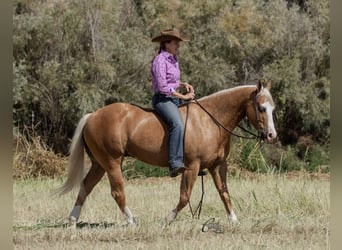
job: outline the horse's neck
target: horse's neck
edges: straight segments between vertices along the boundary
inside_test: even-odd
[[[243,88],[238,88],[221,91],[200,100],[200,102],[218,121],[229,129],[234,129],[241,120],[246,114],[246,110],[249,99],[250,94],[252,90],[247,87]]]

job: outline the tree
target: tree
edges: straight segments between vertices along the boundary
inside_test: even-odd
[[[36,134],[40,135],[56,151],[66,153],[68,141],[80,117],[112,101],[124,101],[149,106],[152,94],[150,79],[150,63],[158,48],[158,44],[152,44],[150,39],[163,29],[176,26],[184,33],[190,35],[190,42],[182,44],[180,51],[180,65],[182,72],[182,80],[192,83],[196,88],[196,94],[198,98],[222,89],[237,85],[254,83],[260,78],[271,79],[273,88],[272,92],[277,106],[278,127],[281,144],[294,144],[302,137],[308,137],[320,144],[329,146],[330,124],[329,106],[330,98],[329,60],[330,56],[329,1],[241,0],[184,1],[172,0],[129,1],[117,0],[94,0],[51,1],[45,2],[35,0],[27,1],[17,0],[13,7],[13,21],[14,25],[13,40],[14,105],[13,109],[15,126],[21,131],[26,127],[34,128]]]

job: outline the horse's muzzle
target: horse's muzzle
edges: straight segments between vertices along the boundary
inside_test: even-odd
[[[263,130],[260,134],[260,139],[263,141],[265,141],[267,138],[266,134]]]
[[[268,141],[266,142],[271,143],[276,139],[277,135],[276,132],[271,132],[266,130],[262,130],[260,133],[260,139],[263,141]]]

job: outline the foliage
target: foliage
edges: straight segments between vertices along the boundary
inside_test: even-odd
[[[169,176],[168,169],[150,165],[135,159],[129,159],[124,162],[122,169],[123,175],[125,179],[145,178],[150,177],[160,177]]]
[[[180,51],[180,65],[182,72],[182,79],[195,85],[197,97],[205,96],[221,89],[237,85],[254,83],[259,77],[272,80],[272,93],[277,106],[276,113],[278,118],[277,127],[281,145],[294,147],[302,137],[311,137],[312,141],[327,152],[330,144],[330,64],[329,1],[259,0],[219,0],[205,1],[151,0],[147,1],[135,0],[94,0],[49,1],[27,0],[14,0],[13,7],[13,114],[15,128],[27,137],[24,127],[34,127],[41,140],[55,152],[67,154],[68,144],[79,118],[84,114],[93,111],[111,101],[125,101],[149,106],[152,94],[149,71],[150,63],[157,50],[158,44],[151,44],[150,39],[162,29],[175,26],[190,35],[190,42],[182,45]]]
[[[47,177],[52,178],[60,176],[66,171],[67,159],[60,154],[56,154],[51,150],[41,141],[40,137],[35,136],[29,140],[25,137],[18,134],[15,139],[15,149],[13,161],[13,179],[18,179],[46,178]]]
[[[236,140],[230,154],[229,165],[237,165],[251,172],[268,173],[281,173],[295,171],[324,172],[322,173],[330,172],[330,157],[329,150],[319,145],[313,144],[312,138],[307,138],[301,137],[298,144],[295,146],[283,146],[279,143],[275,144],[259,144],[259,142],[252,141]]]

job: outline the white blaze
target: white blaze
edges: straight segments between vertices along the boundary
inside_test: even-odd
[[[277,134],[277,133],[274,126],[273,116],[272,113],[274,109],[274,106],[269,103],[268,101],[262,104],[262,105],[266,110],[267,118],[268,122],[267,126],[268,130],[267,133],[267,138],[270,139],[271,139],[271,138],[268,138],[268,136],[271,132],[272,135],[272,139],[276,138]]]

